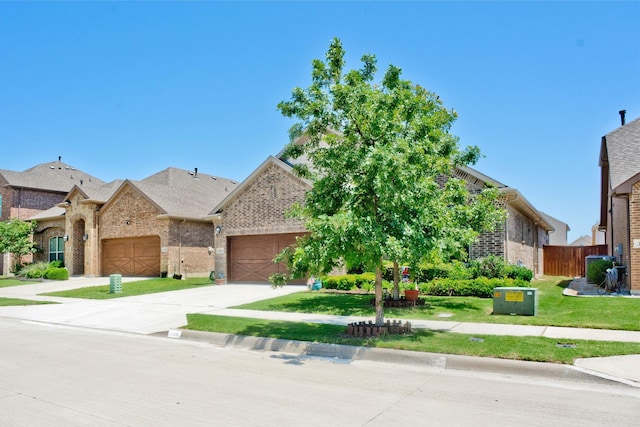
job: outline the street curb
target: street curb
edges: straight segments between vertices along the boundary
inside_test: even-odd
[[[570,365],[468,356],[422,352],[332,344],[314,343],[302,341],[237,335],[179,329],[156,334],[180,339],[205,342],[224,348],[236,348],[257,351],[281,352],[300,356],[334,358],[349,361],[361,360],[387,363],[434,367],[444,369],[486,372],[495,374],[525,376],[606,383],[617,382],[615,378],[604,378]]]

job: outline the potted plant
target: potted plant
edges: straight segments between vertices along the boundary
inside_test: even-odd
[[[414,303],[418,300],[419,292],[418,286],[416,282],[414,285],[414,289],[405,289],[404,293],[405,295],[405,299],[408,301],[414,302]]]
[[[215,278],[216,277],[215,281],[217,285],[221,285],[225,283],[224,277],[224,273],[222,272],[216,272]]]

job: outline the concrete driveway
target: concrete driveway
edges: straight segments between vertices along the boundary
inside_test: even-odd
[[[275,289],[268,285],[235,284],[231,285],[210,285],[191,289],[104,300],[94,300],[45,296],[38,294],[86,287],[109,284],[109,278],[72,278],[67,281],[44,282],[28,285],[0,288],[0,297],[53,301],[60,304],[0,307],[0,316],[38,322],[147,334],[165,331],[187,325],[186,313],[202,313],[213,314],[228,307],[284,295],[305,290],[306,286],[287,286]],[[129,282],[141,279],[139,278],[122,278],[123,288]]]

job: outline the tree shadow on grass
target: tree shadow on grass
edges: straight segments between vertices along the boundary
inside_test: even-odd
[[[375,308],[372,302],[373,294],[330,294],[314,293],[296,300],[284,303],[274,304],[265,309],[274,311],[318,313],[342,316],[374,316]],[[453,297],[421,296],[420,298],[424,301],[424,305],[404,307],[385,307],[385,317],[416,318],[427,318],[439,311],[468,312],[480,312],[484,310],[483,303],[479,300],[463,297]],[[254,308],[250,306],[242,306],[239,308]]]

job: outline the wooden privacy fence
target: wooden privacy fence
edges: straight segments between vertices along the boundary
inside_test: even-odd
[[[585,277],[585,258],[590,255],[608,255],[608,245],[580,246],[581,247],[566,246],[556,246],[544,245],[544,263],[543,270],[545,275],[577,277]]]

